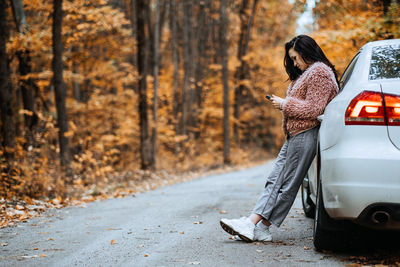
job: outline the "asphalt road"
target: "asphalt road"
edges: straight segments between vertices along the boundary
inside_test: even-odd
[[[184,266],[188,265],[217,266],[342,266],[373,254],[369,252],[350,252],[342,253],[326,252],[322,253],[314,251],[312,243],[312,220],[304,218],[299,196],[281,228],[272,228],[273,242],[264,244],[259,242],[249,243],[232,240],[228,234],[223,231],[219,224],[219,220],[224,217],[235,218],[249,214],[263,187],[265,178],[271,167],[270,163],[265,165],[242,170],[236,172],[205,177],[122,199],[113,199],[91,203],[84,207],[73,207],[49,211],[44,216],[30,220],[15,227],[0,229],[0,266]],[[374,254],[386,258],[399,255],[400,250],[389,252]]]

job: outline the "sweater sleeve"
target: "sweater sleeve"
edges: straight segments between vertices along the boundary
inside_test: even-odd
[[[305,99],[300,99],[292,97],[287,97],[282,106],[282,111],[284,115],[289,118],[304,119],[315,119],[324,112],[325,107],[329,102],[334,91],[335,93],[337,85],[335,81],[333,81],[329,72],[324,71],[320,72],[313,73],[310,77],[307,82],[307,90],[306,94]]]

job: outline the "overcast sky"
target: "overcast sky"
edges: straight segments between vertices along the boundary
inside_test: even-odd
[[[306,34],[312,31],[313,18],[312,15],[312,10],[315,6],[315,0],[307,0],[307,6],[305,12],[298,18],[297,22],[298,24],[296,32],[298,34]]]

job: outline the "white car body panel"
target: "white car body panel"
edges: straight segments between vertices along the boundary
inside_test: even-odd
[[[400,79],[393,79],[389,80],[381,81],[381,87],[383,92],[386,93],[400,95]],[[388,135],[393,144],[399,149],[400,149],[400,126],[389,126],[388,129]]]
[[[400,95],[400,79],[378,80],[368,80],[372,47],[379,45],[393,44],[400,45],[400,39],[380,41],[369,43],[360,50],[357,61],[350,77],[343,89],[327,106],[323,115],[319,135],[320,174],[323,199],[326,211],[331,218],[356,220],[366,207],[376,203],[389,203],[400,204],[400,126],[354,125],[345,125],[345,112],[352,99],[364,90]],[[311,195],[311,199],[316,203],[317,181],[317,159],[315,159],[308,172]],[[397,225],[393,229],[400,229]]]

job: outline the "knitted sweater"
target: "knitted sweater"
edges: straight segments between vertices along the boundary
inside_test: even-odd
[[[317,126],[320,122],[316,118],[323,113],[325,108],[330,101],[335,97],[338,92],[338,86],[333,72],[329,66],[321,62],[315,62],[304,71],[296,80],[291,82],[288,88],[286,98],[282,104],[283,122],[283,128],[285,135],[289,134],[294,135]]]

